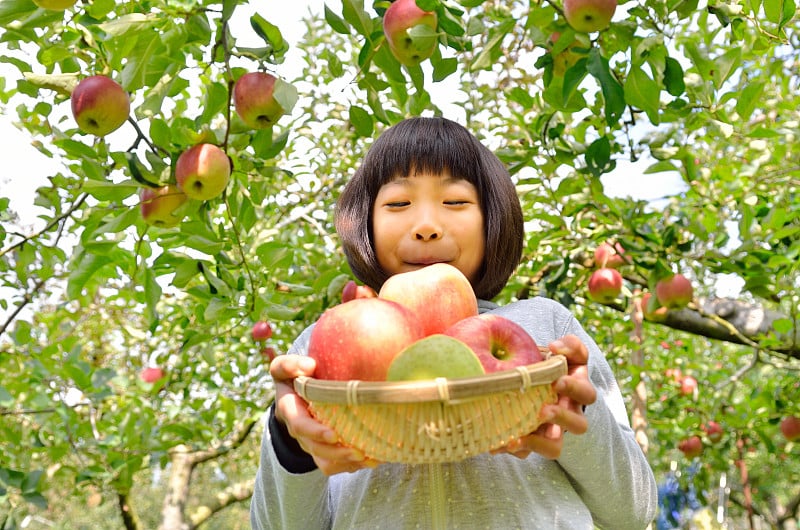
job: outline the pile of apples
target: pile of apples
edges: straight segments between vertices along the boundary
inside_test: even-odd
[[[190,199],[205,201],[213,199],[221,195],[227,187],[231,176],[233,163],[223,148],[211,143],[198,143],[183,151],[176,160],[173,173],[168,182],[160,186],[142,188],[140,195],[140,208],[143,219],[148,224],[161,227],[172,227],[180,223],[184,216],[182,206]],[[72,90],[70,98],[72,114],[79,128],[84,132],[99,137],[103,137],[117,130],[128,120],[130,112],[130,97],[119,83],[105,75],[92,75],[82,79]],[[241,76],[234,85],[233,96],[234,108],[244,124],[254,129],[262,129],[273,126],[286,111],[275,96],[276,90],[281,82],[275,76],[264,72],[248,72]]]
[[[316,360],[315,378],[334,380],[391,381],[467,377],[505,370],[542,361],[543,355],[530,335],[512,320],[490,313],[479,315],[476,296],[467,278],[456,267],[443,263],[436,263],[413,271],[397,274],[389,278],[377,293],[367,287],[350,282],[343,291],[343,302],[326,310],[311,330],[308,355]]]

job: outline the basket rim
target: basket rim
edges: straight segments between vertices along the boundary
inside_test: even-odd
[[[294,381],[295,392],[307,401],[316,402],[354,405],[367,404],[383,404],[437,402],[451,403],[468,399],[478,398],[483,395],[511,391],[523,391],[529,387],[550,384],[567,373],[567,361],[563,355],[552,355],[545,360],[511,369],[470,377],[449,379],[442,377],[430,380],[400,381],[323,380],[305,376],[298,376]]]

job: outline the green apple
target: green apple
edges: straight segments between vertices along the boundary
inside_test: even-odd
[[[577,31],[583,33],[590,33],[604,30],[608,27],[617,7],[617,0],[564,0],[563,9],[565,18],[570,26]]]
[[[175,168],[175,175],[178,187],[190,198],[198,200],[210,200],[220,195],[226,189],[231,173],[231,162],[226,153],[216,145],[204,143],[195,145],[182,153],[177,160]]]
[[[142,217],[147,224],[162,227],[171,227],[176,225],[182,220],[183,216],[175,213],[188,199],[186,195],[175,185],[166,185],[158,188],[144,188],[140,194],[140,206]]]
[[[472,349],[460,340],[443,334],[434,334],[419,340],[406,347],[396,356],[389,366],[387,377],[387,381],[430,380],[438,377],[455,378],[477,376],[486,373],[478,357]]]
[[[277,78],[270,74],[262,72],[250,72],[241,76],[235,84],[233,94],[234,107],[237,113],[245,124],[256,129],[261,129],[273,126],[286,111],[275,97],[275,89]]]
[[[64,10],[69,8],[73,6],[76,2],[76,0],[33,0],[34,4],[42,8],[52,10]]]
[[[425,11],[418,7],[415,0],[395,0],[386,11],[383,18],[383,30],[391,52],[400,63],[407,66],[414,66],[429,58],[435,50],[438,38],[437,31],[438,18],[435,12]]]
[[[82,131],[99,136],[104,136],[118,129],[128,118],[130,111],[130,100],[128,95],[122,87],[117,82],[106,76],[100,75],[95,75],[84,78],[76,85],[71,94],[71,108],[73,116],[79,127]]]

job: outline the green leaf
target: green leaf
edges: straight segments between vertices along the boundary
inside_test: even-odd
[[[765,86],[765,82],[753,81],[755,82],[748,83],[740,93],[736,103],[736,111],[737,113],[743,121],[748,121],[750,118],[755,108],[759,103]]]
[[[125,199],[133,195],[137,194],[141,187],[131,181],[125,181],[117,183],[106,181],[90,180],[83,183],[82,190],[99,200],[104,201],[116,202],[120,203]]]
[[[130,32],[134,32],[139,36],[145,33],[149,33],[151,28],[158,20],[157,15],[150,15],[142,13],[131,13],[122,15],[116,18],[98,25],[99,29],[106,33],[110,37],[118,37]],[[157,38],[157,33],[153,35]]]
[[[274,85],[274,96],[276,100],[280,105],[285,113],[290,114],[298,98],[298,93],[296,87],[292,84],[281,79],[277,78]]]
[[[665,59],[664,80],[664,85],[668,93],[673,96],[677,97],[684,93],[685,90],[684,73],[683,69],[678,61],[670,56]]]
[[[349,28],[346,22],[329,8],[326,3],[324,7],[324,16],[325,20],[332,29],[338,33],[348,35],[350,32]]]
[[[614,169],[616,164],[611,159],[611,145],[609,140],[605,135],[594,141],[587,149],[585,155],[585,160],[589,171],[595,176],[599,176]]]
[[[459,63],[458,59],[452,58],[437,59],[433,64],[433,71],[432,78],[435,83],[443,80],[457,71]]]
[[[371,137],[374,130],[374,125],[372,117],[369,112],[358,106],[354,105],[349,108],[349,116],[350,122],[354,127],[358,135],[365,137]]]
[[[370,16],[364,9],[364,4],[363,0],[343,0],[342,4],[343,10],[343,17],[358,33],[366,37],[371,35],[373,26]]]
[[[72,262],[70,273],[68,277],[67,292],[68,299],[76,299],[80,296],[83,289],[92,277],[102,268],[112,263],[111,257],[107,255],[90,254],[85,252]]]
[[[287,45],[278,27],[268,21],[258,13],[256,13],[250,17],[251,28],[269,45],[276,50],[281,50],[286,49]]]
[[[151,325],[158,319],[157,306],[162,294],[162,290],[156,279],[154,271],[150,268],[146,268],[144,271],[144,289],[146,308],[146,316]]]
[[[609,126],[616,124],[619,120],[625,108],[625,100],[623,87],[610,71],[608,61],[605,57],[601,56],[597,48],[592,48],[589,53],[587,68],[588,72],[597,79],[601,86],[602,92],[605,102],[605,112],[606,120]]]
[[[657,83],[648,76],[640,66],[632,66],[625,81],[624,89],[625,101],[632,106],[644,110],[652,124],[658,125],[660,121],[659,112],[659,103],[660,89]]]

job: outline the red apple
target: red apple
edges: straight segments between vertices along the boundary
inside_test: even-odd
[[[235,110],[245,124],[256,129],[261,129],[273,126],[286,111],[275,97],[275,89],[277,78],[270,74],[262,72],[250,72],[241,76],[234,85],[233,99]]]
[[[158,367],[147,367],[142,370],[140,374],[140,378],[146,383],[152,384],[166,376],[164,370]]]
[[[780,422],[780,430],[784,437],[789,441],[794,441],[800,439],[800,418],[793,416],[787,416]]]
[[[386,11],[383,18],[383,30],[391,52],[401,64],[408,66],[414,66],[429,58],[435,50],[437,43],[437,25],[438,21],[436,13],[422,10],[417,5],[416,0],[395,0]]]
[[[130,100],[128,95],[119,83],[106,76],[96,75],[84,78],[76,85],[71,94],[71,108],[74,119],[82,131],[99,136],[104,136],[116,130],[127,120],[130,110]]]
[[[702,452],[703,448],[703,443],[700,437],[696,435],[693,435],[679,442],[678,449],[689,459],[699,456]]]
[[[428,335],[442,332],[458,321],[478,314],[477,300],[469,280],[454,266],[444,263],[436,263],[419,269],[393,275],[385,281],[379,292],[379,298],[396,302],[410,309],[422,322],[424,333]]]
[[[314,377],[333,380],[360,380],[385,381],[390,364],[396,355],[410,344],[424,337],[422,325],[419,319],[407,308],[395,302],[379,298],[361,298],[333,306],[326,310],[314,325],[309,341],[308,355],[317,361]]]
[[[710,420],[703,425],[702,429],[712,443],[716,443],[720,441],[724,433],[722,426],[716,421]]]
[[[698,383],[696,379],[692,376],[688,375],[683,377],[680,381],[680,393],[685,396],[694,396],[698,390]]]
[[[345,303],[357,298],[370,298],[377,297],[377,293],[370,287],[365,285],[358,285],[354,280],[349,280],[342,289],[342,302]]]
[[[143,220],[148,224],[160,227],[171,227],[177,225],[182,220],[183,216],[175,212],[189,199],[177,186],[171,185],[166,185],[158,188],[143,188],[140,193],[140,209]]]
[[[601,303],[609,303],[614,301],[621,293],[623,281],[621,274],[615,269],[605,267],[595,270],[590,277],[588,283],[588,287],[590,298],[595,301]]]
[[[655,290],[656,297],[661,305],[671,309],[675,309],[685,307],[693,298],[693,288],[691,283],[686,277],[681,274],[676,274],[662,279],[657,282]]]
[[[642,295],[642,305],[643,315],[646,320],[657,322],[665,321],[668,308],[659,305],[657,298],[652,296],[651,292],[647,292]]]
[[[275,359],[275,358],[278,354],[274,347],[268,346],[267,346],[263,348],[262,347],[261,352],[262,356],[269,362],[270,362]]]
[[[682,372],[680,368],[667,368],[664,373],[665,377],[675,383],[679,384],[683,378]]]
[[[564,16],[570,26],[578,32],[585,33],[590,33],[604,30],[608,27],[617,7],[617,0],[564,0],[563,6]]]
[[[231,170],[231,163],[226,153],[220,148],[213,144],[203,143],[194,146],[183,152],[178,158],[175,168],[175,175],[179,188],[190,198],[198,200],[208,200],[219,196],[226,188],[230,178]]]
[[[594,262],[596,267],[601,268],[617,268],[627,263],[623,256],[624,252],[623,248],[618,242],[613,245],[607,242],[603,242],[595,248],[594,255]]]
[[[476,354],[484,369],[488,373],[510,369],[542,361],[543,357],[536,343],[523,327],[515,322],[502,316],[489,313],[465,318],[457,322],[445,330],[443,334],[458,339],[469,346]]]
[[[258,341],[264,341],[268,339],[272,336],[272,328],[269,322],[265,321],[259,321],[254,324],[252,328],[251,333],[253,340]]]

